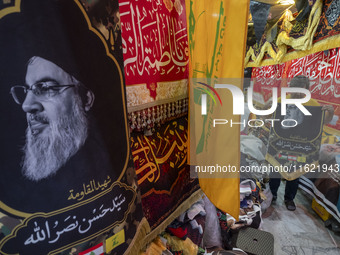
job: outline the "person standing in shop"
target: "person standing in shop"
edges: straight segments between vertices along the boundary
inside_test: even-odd
[[[292,211],[296,210],[296,206],[294,200],[298,189],[299,177],[298,179],[287,181],[286,182],[284,198],[285,205],[288,210]],[[272,174],[270,179],[269,186],[270,184],[270,189],[273,195],[273,202],[277,201],[277,193],[281,182],[281,178],[280,174],[276,173],[277,174]],[[304,88],[309,90],[309,81],[308,77],[302,75],[298,75],[293,78],[290,83],[290,87]],[[324,124],[328,123],[332,120],[334,113],[334,108],[330,105],[323,105],[322,109],[325,113]],[[321,106],[315,99],[310,99],[307,103],[303,104],[306,106]],[[291,93],[287,98],[293,98],[297,99],[302,98],[306,95],[299,93]]]

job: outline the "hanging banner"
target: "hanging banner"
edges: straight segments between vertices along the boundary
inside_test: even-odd
[[[311,114],[310,116],[305,115],[294,105],[288,105],[287,114],[285,115],[281,115],[281,105],[279,105],[274,115],[274,119],[278,120],[272,127],[270,132],[269,141],[266,159],[271,165],[271,172],[279,172],[286,180],[293,180],[310,171],[310,170],[315,171],[319,164],[318,163],[321,140],[323,126],[324,120],[324,116],[320,106],[304,106]]]
[[[184,211],[202,195],[199,189],[198,179],[190,179],[189,165],[187,165],[188,147],[187,149],[188,131],[188,122],[187,118],[183,117],[166,123],[152,135],[148,136],[136,133],[133,133],[131,137],[131,148],[141,194],[144,214],[153,232],[158,233],[171,223],[175,217]]]
[[[97,1],[97,5],[86,5],[77,0],[49,1],[8,1],[0,6],[0,69],[1,107],[6,110],[1,114],[5,125],[1,125],[1,133],[0,224],[0,254],[105,254],[111,251],[117,254],[137,254],[140,248],[138,244],[148,229],[142,224],[143,218],[140,196],[137,192],[137,183],[129,148],[129,138],[124,91],[124,83],[119,54],[107,41],[102,32],[91,25],[90,18],[107,1]],[[110,2],[117,12],[119,3]],[[96,22],[102,22],[97,16]]]
[[[231,119],[235,122],[239,121],[239,116],[232,115],[232,100],[231,95],[224,91],[215,91],[214,86],[219,78],[234,78],[233,83],[237,88],[241,88],[244,71],[244,58],[247,24],[248,19],[249,1],[215,1],[211,2],[186,0],[190,54],[190,68],[189,72],[190,82],[190,123],[190,164],[196,169],[201,166],[228,166],[238,169],[240,164],[240,130],[239,126],[230,127],[214,128],[211,113],[222,114],[224,119]],[[200,185],[202,189],[216,207],[236,217],[239,215],[239,183],[238,174],[231,174],[213,175],[209,178],[200,178]],[[207,115],[201,115],[202,94],[209,94],[207,101]]]
[[[334,115],[332,121],[325,126],[325,131],[338,135],[340,134],[340,106],[339,102],[340,92],[340,59],[339,48],[335,48],[327,51],[324,51],[313,54],[278,65],[258,67],[253,69],[252,78],[254,90],[254,103],[261,106],[266,104],[271,100],[273,87],[285,87],[289,86],[290,79],[298,75],[304,75],[308,77],[310,81],[310,87],[311,97],[316,100],[322,105],[332,105],[334,109]],[[279,88],[277,92],[281,92]],[[260,96],[262,92],[264,95]]]
[[[262,36],[261,41],[248,49],[245,62],[247,67],[256,67],[268,65],[273,65],[286,62],[294,59],[301,58],[308,55],[338,47],[340,42],[340,11],[338,7],[339,3],[338,0],[309,0],[302,10],[297,13],[292,14],[288,8],[275,25]]]
[[[281,87],[282,79],[284,76],[285,64],[276,65],[268,66],[261,68],[254,68],[252,75],[253,77],[253,98],[254,104],[259,105],[257,106],[263,107],[267,105],[271,101],[273,88],[278,88],[278,96],[280,96],[280,92],[279,88]]]
[[[188,64],[189,58],[185,10],[185,0],[177,0],[173,1],[169,0],[160,1],[134,0],[131,1],[119,0],[120,15],[122,31],[122,41],[124,61],[124,70],[126,82],[127,100],[129,111],[137,109],[146,108],[145,104],[152,105],[159,104],[161,100],[176,100],[186,98],[188,85]]]
[[[339,47],[328,51],[324,51],[309,55],[303,58],[293,60],[286,63],[287,67],[286,68],[288,77],[293,77],[300,74],[309,76],[310,82],[310,91],[312,95],[312,98],[316,99],[320,104],[332,105],[334,109],[334,115],[332,121],[327,126],[326,130],[335,134],[340,135],[340,105],[339,101],[340,95],[340,60]]]

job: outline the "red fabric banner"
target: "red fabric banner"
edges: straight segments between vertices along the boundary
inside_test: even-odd
[[[278,65],[258,67],[253,70],[252,77],[254,84],[254,99],[258,104],[263,105],[271,98],[272,92],[272,87],[287,86],[284,78],[287,77],[288,83],[291,78],[298,75],[306,75],[310,80],[310,90],[313,98],[317,100],[321,105],[328,104],[332,105],[334,108],[334,116],[332,121],[327,126],[338,131],[340,130],[340,104],[339,100],[340,96],[340,61],[339,48],[335,48],[324,52],[320,52],[313,54]]]
[[[254,92],[254,101],[259,105],[263,106],[271,99],[272,95],[272,91],[274,87],[280,88],[283,75],[285,68],[285,64],[279,64],[281,65],[263,66],[265,67],[254,68],[253,71],[252,76],[254,84],[253,90]]]
[[[119,3],[121,24],[122,28],[122,39],[125,77],[126,85],[132,85],[146,83],[146,87],[150,92],[150,96],[156,100],[157,92],[158,82],[169,81],[176,81],[188,78],[188,45],[186,23],[185,4],[185,0],[177,0],[173,1],[169,0],[157,1],[128,1],[120,0]]]

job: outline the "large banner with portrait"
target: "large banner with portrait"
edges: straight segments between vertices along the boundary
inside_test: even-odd
[[[106,1],[98,1],[90,4],[75,0],[52,1],[48,0],[22,1],[12,0],[0,5],[0,80],[2,116],[0,152],[1,171],[0,184],[0,254],[136,254],[140,247],[137,245],[145,232],[140,196],[138,192],[137,181],[130,152],[124,89],[124,82],[121,66],[122,58],[118,40],[109,44],[104,32],[92,26],[91,21],[98,23],[114,20],[109,18],[101,17],[98,13],[98,5],[105,5]],[[110,1],[112,14],[118,11],[118,2]]]
[[[287,105],[287,115],[281,115],[281,106],[279,104],[272,120],[276,120],[270,131],[268,148],[267,152],[266,159],[272,166],[268,167],[269,170],[273,172],[279,172],[285,179],[290,180],[295,179],[309,171],[314,171],[318,167],[318,163],[321,140],[324,119],[324,115],[320,106],[304,106],[312,115],[304,115],[300,109],[295,105]]]

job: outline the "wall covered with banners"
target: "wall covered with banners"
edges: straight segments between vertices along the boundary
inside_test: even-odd
[[[254,102],[263,107],[272,97],[272,88],[275,87],[279,88],[288,86],[291,78],[298,75],[304,75],[310,78],[310,90],[312,97],[318,101],[321,105],[332,105],[334,109],[334,115],[333,119],[323,130],[339,135],[340,130],[340,106],[339,102],[340,92],[340,77],[339,71],[340,59],[339,48],[336,48],[316,53],[281,64],[277,65],[258,67],[253,69],[252,78],[254,89]]]
[[[137,177],[141,192],[143,211],[151,230],[144,241],[150,241],[170,224],[173,219],[186,209],[201,196],[197,179],[190,179],[189,170],[187,163],[188,149],[187,145],[188,139],[188,72],[189,52],[185,6],[185,0],[143,1],[129,1],[119,0],[119,4],[125,84],[129,125],[131,133],[130,145]]]
[[[187,113],[188,81],[188,69],[189,51],[187,35],[185,8],[185,0],[145,1],[128,1],[120,0],[119,3],[124,63],[124,69],[126,84],[127,103],[129,114],[130,128],[135,131],[152,130],[168,120],[185,115]]]

